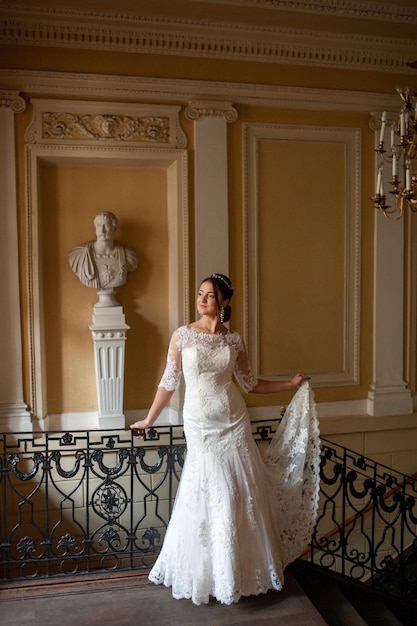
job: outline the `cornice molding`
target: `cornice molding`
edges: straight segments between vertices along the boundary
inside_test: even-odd
[[[14,9],[6,7],[0,8],[0,43],[23,45],[116,51],[134,53],[251,61],[275,64],[285,64],[369,71],[410,73],[414,72],[407,64],[417,59],[417,40],[383,37],[340,32],[323,32],[301,29],[185,18],[157,17],[61,9],[35,10],[17,5]],[[414,16],[417,21],[417,9]]]
[[[394,23],[417,23],[417,7],[404,7],[396,6],[382,2],[376,2],[344,0],[316,0],[313,2],[310,0],[194,0],[197,2],[202,2],[215,5],[219,4],[232,6],[260,8],[281,11],[289,11],[344,17],[384,21],[388,21]]]
[[[273,10],[283,12],[297,12],[342,18],[354,18],[363,20],[382,21],[387,21],[391,23],[403,23],[412,24],[417,23],[417,7],[394,5],[390,3],[365,0],[309,0],[192,0],[196,3],[218,6],[235,6],[245,9]],[[145,16],[138,12],[93,10],[86,7],[78,8],[75,2],[73,8],[65,7],[44,7],[12,0],[8,6],[3,6],[2,11],[9,12],[11,17],[18,13],[24,15],[33,15],[65,19],[72,18],[82,20],[103,20],[136,22],[146,20]],[[161,21],[166,21],[167,17],[162,17]]]
[[[398,95],[394,93],[390,94],[361,92],[342,90],[320,89],[211,81],[185,80],[93,74],[0,69],[0,89],[17,90],[27,98],[42,97],[64,97],[131,102],[145,101],[175,103],[185,105],[200,100],[217,102],[221,99],[234,105],[245,104],[283,108],[297,108],[303,110],[332,110],[362,112],[398,110]]]

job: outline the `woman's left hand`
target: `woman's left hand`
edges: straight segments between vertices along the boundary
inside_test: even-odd
[[[301,384],[307,380],[310,380],[310,376],[303,375],[302,373],[298,373],[292,378],[291,383],[293,387],[293,388],[297,388],[301,386]]]

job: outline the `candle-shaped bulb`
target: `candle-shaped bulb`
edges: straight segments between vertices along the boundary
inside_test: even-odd
[[[411,189],[411,164],[409,159],[407,159],[406,164],[406,189],[409,190]]]
[[[403,136],[405,135],[405,114],[403,109],[400,114],[400,135]]]
[[[379,142],[382,143],[384,142],[384,138],[386,125],[386,113],[385,110],[382,114],[381,119],[381,126],[380,133]]]
[[[391,131],[390,135],[391,141],[390,139],[391,148],[393,151],[395,144],[395,138],[394,123],[392,123],[391,126]]]
[[[392,175],[393,177],[397,175],[397,155],[395,151],[396,150],[393,150],[392,155]]]
[[[382,166],[378,168],[377,180],[376,183],[375,191],[375,195],[378,195],[380,192],[380,190],[382,182]]]

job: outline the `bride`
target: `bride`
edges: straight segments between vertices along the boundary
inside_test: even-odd
[[[269,381],[254,378],[242,337],[223,325],[230,319],[233,290],[230,279],[222,274],[214,274],[202,281],[197,295],[198,321],[179,328],[172,334],[165,370],[146,418],[131,425],[135,434],[142,437],[168,403],[183,376],[186,384],[183,414],[187,453],[172,514],[161,551],[149,575],[150,581],[172,587],[173,598],[190,598],[195,604],[208,603],[210,595],[226,605],[236,602],[243,596],[264,593],[270,589],[281,590],[284,580],[283,568],[300,555],[313,531],[317,511],[319,478],[319,434],[313,396],[307,377],[299,372],[290,381]],[[248,412],[242,395],[233,377],[245,393],[271,393],[298,389],[263,458],[252,436]]]

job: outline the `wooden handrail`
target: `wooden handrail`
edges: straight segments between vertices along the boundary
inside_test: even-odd
[[[324,541],[329,539],[340,532],[339,527],[335,527],[320,537],[320,543],[324,543]],[[402,487],[398,486],[391,489],[384,495],[383,500],[385,501],[395,493],[399,491]],[[357,513],[348,518],[344,524],[343,529],[345,529],[353,523],[357,517]],[[405,477],[406,482],[412,483],[410,481],[417,479],[417,471],[413,474]],[[373,503],[369,503],[362,513],[364,514],[368,513],[374,507]],[[300,556],[301,557],[311,552],[311,547],[307,546]]]

